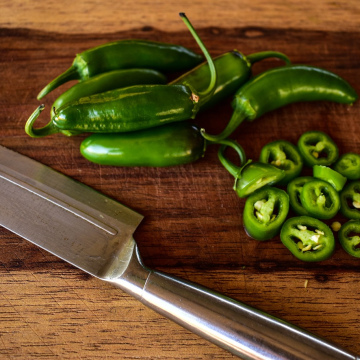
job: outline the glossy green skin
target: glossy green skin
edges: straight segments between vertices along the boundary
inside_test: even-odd
[[[305,183],[309,182],[314,180],[314,178],[310,176],[305,176],[303,177],[299,177],[295,178],[291,181],[289,183],[287,187],[287,192],[289,196],[290,204],[291,207],[294,212],[298,215],[309,215],[309,212],[305,209],[301,203],[300,197],[301,191]]]
[[[286,192],[280,189],[268,186],[266,186],[251,194],[246,200],[243,215],[243,224],[248,235],[253,238],[260,241],[269,240],[278,234],[282,225],[286,218],[289,210],[289,198]],[[256,209],[256,205],[260,200],[265,202],[260,209]],[[264,215],[261,214],[263,208],[264,210]]]
[[[331,219],[336,215],[340,208],[340,198],[338,192],[334,189],[332,185],[325,181],[317,179],[307,182],[304,184],[300,194],[300,198],[302,206],[307,210],[310,215],[315,217],[319,219]]]
[[[53,119],[53,125],[61,130],[73,130],[87,132],[98,132],[102,133],[109,132],[126,132],[140,130],[178,121],[190,119],[194,117],[198,110],[197,103],[191,100],[192,92],[188,87],[180,85],[140,85],[119,89],[83,98],[69,103],[57,110]]]
[[[283,226],[280,233],[280,237],[282,242],[290,251],[295,257],[303,261],[312,262],[327,260],[333,253],[335,249],[335,241],[334,236],[330,228],[326,224],[319,220],[308,216],[301,216],[299,217],[293,217],[288,219]],[[311,249],[307,251],[301,251],[297,243],[301,241],[304,247],[311,245]],[[307,227],[307,230],[300,230],[298,225]],[[323,235],[315,232],[313,229],[317,229],[325,234]],[[314,236],[319,240],[316,242],[310,239]],[[318,249],[313,249],[320,245],[322,246]]]
[[[187,122],[181,122],[129,133],[94,134],[82,141],[80,148],[81,154],[88,160],[95,163],[103,165],[121,166],[162,167],[180,165],[193,162],[203,157],[206,149],[206,143],[197,127]]]
[[[76,84],[61,94],[53,103],[51,111],[51,116],[54,116],[54,109],[57,109],[70,102],[85,97],[119,88],[122,88],[135,85],[148,84],[166,84],[167,80],[163,74],[155,70],[149,69],[128,69],[126,70],[116,70],[97,75],[89,79]]]
[[[309,166],[321,165],[328,166],[332,164],[337,160],[339,155],[339,151],[337,146],[330,136],[323,132],[319,131],[308,131],[301,135],[298,141],[298,148],[300,153],[304,160],[304,163]],[[314,156],[314,154],[319,154],[319,157]]]
[[[235,183],[234,187],[237,194],[240,198],[244,198],[248,196],[258,189],[262,188],[266,185],[272,185],[278,183],[285,175],[284,171],[275,167],[271,165],[258,162],[250,162],[242,168],[236,176]]]
[[[334,188],[338,192],[342,190],[347,180],[348,179],[336,171],[328,167],[321,165],[315,165],[313,168],[313,174],[314,178],[315,178],[326,181],[331,184]]]
[[[360,156],[359,154],[351,153],[347,153],[342,155],[334,165],[334,170],[335,170],[350,180],[359,180],[360,178]]]
[[[267,144],[263,147],[260,154],[259,161],[263,163],[267,163],[279,168],[285,171],[285,177],[276,184],[280,185],[287,185],[290,181],[296,177],[301,173],[303,166],[303,161],[297,147],[288,141],[284,140],[278,140]]]
[[[338,238],[340,243],[345,251],[353,257],[360,258],[360,220],[350,220],[342,225],[338,233]]]
[[[360,207],[356,208],[354,205],[354,201],[360,204],[360,181],[354,181],[345,185],[344,189],[341,191],[340,196],[341,207],[340,210],[343,215],[347,218],[356,220],[360,220]]]

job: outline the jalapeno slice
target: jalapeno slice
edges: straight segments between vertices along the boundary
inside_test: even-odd
[[[298,259],[309,262],[322,261],[328,259],[333,254],[335,247],[335,241],[334,236],[330,228],[326,224],[319,220],[308,216],[302,216],[298,217],[294,217],[287,220],[282,227],[280,234],[280,238],[282,242],[290,251]]]
[[[359,180],[360,178],[360,156],[359,154],[351,153],[347,153],[342,155],[334,165],[334,170],[335,170],[350,180]]]
[[[285,220],[289,210],[289,198],[286,192],[277,188],[266,186],[251,194],[246,201],[243,214],[243,221],[245,229],[248,235],[254,239],[262,241],[271,239],[279,233],[282,225]]]
[[[278,182],[278,185],[287,185],[293,178],[297,177],[301,173],[303,166],[303,161],[297,147],[288,141],[284,140],[278,140],[267,144],[262,148],[259,159],[260,162],[270,164],[285,171],[285,175],[283,179]]]
[[[347,180],[347,178],[342,175],[329,167],[321,165],[315,165],[313,168],[313,174],[314,178],[315,178],[326,181],[332,185],[336,191],[341,191],[345,184]]]
[[[338,193],[328,182],[321,180],[315,179],[304,184],[300,195],[301,203],[311,216],[313,216],[319,219],[330,219],[336,215],[340,207],[340,198]]]
[[[289,196],[290,205],[293,211],[298,215],[309,215],[309,213],[303,206],[301,202],[300,195],[303,187],[306,183],[314,180],[314,178],[310,176],[302,176],[304,177],[299,177],[294,179],[290,182],[289,183],[287,187],[287,192]]]
[[[360,258],[360,220],[350,220],[341,226],[339,231],[338,236],[339,241],[344,250],[350,255],[355,257]]]
[[[339,151],[337,146],[334,142],[328,135],[323,132],[319,131],[308,131],[301,136],[298,142],[298,148],[300,153],[304,160],[305,164],[309,166],[320,165],[330,165],[335,162],[338,158]]]
[[[341,212],[346,218],[360,220],[360,181],[354,181],[347,184],[341,192],[340,195],[341,208],[340,209]]]

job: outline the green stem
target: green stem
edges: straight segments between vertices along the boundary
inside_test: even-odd
[[[72,66],[70,68],[53,80],[41,90],[37,97],[38,100],[42,99],[45,96],[53,90],[68,81],[73,80],[77,80],[80,78],[76,67]]]
[[[190,22],[186,16],[185,13],[179,13],[180,16],[191,33],[194,38],[201,49],[208,63],[210,72],[210,83],[207,89],[198,93],[197,95],[206,99],[204,102],[206,102],[208,98],[210,98],[214,92],[216,87],[217,75],[215,66],[213,61],[208,51],[202,41],[198,35]]]
[[[60,132],[60,130],[53,124],[52,120],[46,125],[44,127],[36,129],[32,127],[34,123],[44,109],[45,107],[44,105],[40,105],[32,114],[27,121],[25,125],[25,131],[30,137],[39,138],[37,137],[42,137]]]
[[[262,51],[264,52],[260,52],[248,55],[247,57],[246,55],[247,60],[249,61],[251,65],[264,59],[273,57],[276,58],[283,60],[287,65],[290,65],[291,63],[290,59],[284,54],[279,52],[273,51]]]

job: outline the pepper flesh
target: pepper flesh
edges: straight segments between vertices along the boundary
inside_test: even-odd
[[[341,213],[347,218],[351,219],[360,220],[360,181],[354,181],[345,185],[344,189],[341,191],[340,196],[341,207],[340,208]]]
[[[360,258],[360,220],[350,220],[342,225],[339,231],[338,235],[339,241],[345,251],[352,256],[357,257],[355,258]]]
[[[347,153],[342,155],[334,165],[334,170],[335,170],[350,180],[359,180],[360,178],[360,155],[355,153]]]
[[[305,209],[301,203],[300,195],[303,187],[305,183],[309,182],[314,180],[314,178],[310,176],[304,176],[302,177],[295,178],[291,181],[290,181],[287,187],[287,192],[289,196],[290,205],[293,211],[298,215],[309,215],[309,212]]]
[[[321,165],[315,165],[313,168],[313,174],[314,178],[320,179],[326,181],[332,185],[336,191],[341,191],[345,184],[347,180],[348,179],[336,171],[328,167]]]
[[[285,220],[289,210],[289,198],[285,191],[280,189],[268,186],[266,186],[252,193],[246,200],[243,215],[243,221],[245,229],[248,235],[253,238],[260,241],[268,240],[277,235],[280,231],[281,226]]]
[[[319,220],[308,216],[297,217],[289,218],[282,227],[280,234],[280,238],[282,242],[290,251],[295,257],[303,261],[313,262],[326,260],[332,255],[335,249],[335,241],[334,236],[330,228],[326,224]]]

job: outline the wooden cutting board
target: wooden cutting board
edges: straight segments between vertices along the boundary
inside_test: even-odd
[[[145,215],[145,219],[135,234],[145,263],[150,267],[202,284],[314,332],[360,354],[359,330],[360,314],[360,261],[347,255],[337,243],[333,258],[321,263],[306,263],[296,260],[281,243],[278,237],[265,243],[248,238],[243,228],[242,219],[244,200],[238,198],[232,189],[233,180],[217,160],[217,147],[209,147],[203,159],[190,165],[168,168],[119,168],[95,165],[82,158],[78,147],[84,135],[70,138],[60,135],[37,139],[29,138],[24,131],[25,121],[39,103],[35,97],[45,84],[70,66],[75,53],[108,41],[129,38],[148,39],[181,44],[197,51],[197,47],[188,32],[162,32],[150,27],[120,33],[71,35],[22,29],[0,29],[0,120],[0,144],[37,160],[102,192]],[[159,316],[119,290],[87,275],[0,227],[0,358],[11,359],[229,359],[233,356]],[[270,29],[253,27],[228,29],[208,27],[200,30],[200,35],[214,57],[235,48],[246,54],[266,50],[276,50],[286,53],[293,62],[323,67],[346,78],[360,94],[359,47],[360,33]],[[293,104],[268,114],[252,123],[245,123],[231,136],[242,144],[249,158],[256,160],[264,144],[277,139],[285,139],[295,143],[303,132],[314,129],[327,132],[337,143],[342,153],[350,151],[360,153],[359,101],[352,106],[329,103]],[[200,115],[195,121],[210,132],[221,131],[232,113],[229,99],[211,110]],[[255,74],[282,63],[269,59],[254,66]],[[71,84],[66,84],[43,99],[48,110],[57,96]],[[43,112],[44,125],[48,120],[48,111]]]

